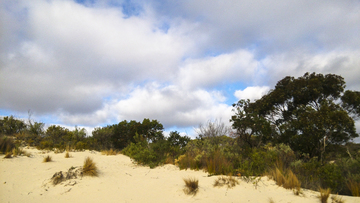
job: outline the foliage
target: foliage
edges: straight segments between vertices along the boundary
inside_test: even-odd
[[[0,153],[5,154],[8,152],[10,152],[16,147],[14,142],[13,139],[7,136],[2,136],[0,139]]]
[[[13,135],[21,132],[25,130],[26,129],[26,125],[24,121],[17,119],[13,116],[7,116],[0,119],[0,135]]]
[[[325,189],[321,188],[319,189],[320,193],[318,197],[321,203],[327,203],[327,201],[331,193],[331,189],[329,188]]]
[[[224,123],[217,119],[213,122],[209,120],[204,126],[204,124],[200,124],[198,129],[197,130],[198,135],[200,139],[206,138],[210,140],[211,144],[215,144],[213,145],[219,144],[220,139],[221,136],[225,136],[229,134],[230,130]]]
[[[98,169],[95,162],[89,157],[87,157],[84,162],[82,170],[83,171],[83,175],[88,176],[98,176]]]
[[[52,157],[48,155],[45,157],[44,156],[43,162],[51,162],[52,161]]]
[[[226,177],[222,176],[218,177],[219,178],[215,180],[213,186],[216,187],[221,187],[225,185],[228,187],[226,188],[230,188],[234,187],[239,184],[238,180],[237,180],[232,176],[231,175]]]
[[[199,183],[198,179],[194,178],[186,178],[188,179],[183,179],[183,180],[185,184],[184,193],[188,195],[193,195],[195,196],[197,194],[199,186],[198,183]]]
[[[325,150],[326,144],[341,145],[358,136],[355,130],[354,120],[348,115],[351,108],[356,113],[358,93],[344,93],[345,83],[341,76],[330,74],[325,75],[312,73],[313,74],[306,73],[303,77],[296,78],[288,76],[278,82],[274,89],[257,101],[253,102],[241,100],[234,105],[236,112],[232,118],[233,128],[237,130],[238,136],[252,147],[251,136],[258,136],[258,142],[284,143],[288,145],[296,152],[300,155],[304,154],[308,154],[310,158],[317,157],[320,161]],[[339,100],[341,97],[343,101]]]

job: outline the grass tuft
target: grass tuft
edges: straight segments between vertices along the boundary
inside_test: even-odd
[[[350,190],[352,195],[355,196],[359,197],[360,195],[360,182],[357,182],[353,180],[349,180],[347,183],[347,186],[349,190]]]
[[[93,162],[93,160],[89,157],[87,157],[84,162],[83,169],[82,168],[83,172],[83,175],[92,176],[97,176],[98,174],[98,170],[95,162]]]
[[[331,193],[331,189],[329,188],[325,189],[321,188],[319,189],[320,195],[318,197],[321,203],[327,203],[327,201]]]
[[[67,153],[66,151],[65,158],[70,158],[71,156],[68,151]]]
[[[197,179],[193,178],[186,178],[188,179],[183,179],[185,183],[184,193],[188,195],[193,195],[195,196],[197,194],[199,186],[198,187],[198,183],[199,181]]]
[[[108,155],[106,156],[111,155],[116,155],[120,153],[120,152],[116,150],[111,149],[109,150],[102,150],[101,153],[103,155]]]
[[[48,155],[49,156],[44,157],[43,162],[51,162],[52,161],[52,157]]]
[[[331,197],[332,203],[345,203],[345,200],[344,200],[340,197],[337,195]]]
[[[216,179],[213,185],[215,187],[221,187],[225,185],[229,188],[235,187],[238,183],[239,184],[238,180],[237,180],[232,176],[231,175],[227,177],[220,176],[222,177],[218,177],[217,181]]]
[[[4,157],[5,158],[12,158],[12,153],[11,152],[7,152]]]

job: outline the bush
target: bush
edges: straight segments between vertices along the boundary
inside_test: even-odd
[[[14,142],[12,138],[5,136],[3,136],[0,140],[0,153],[5,154],[12,151],[12,150],[16,147]]]
[[[103,155],[108,155],[106,156],[111,155],[116,155],[120,153],[120,152],[116,150],[111,149],[109,150],[102,150],[101,153]]]
[[[43,162],[51,162],[52,161],[52,157],[48,155],[49,156],[46,156],[43,160]]]
[[[193,178],[186,178],[188,179],[183,179],[185,183],[184,193],[188,195],[196,195],[198,191],[199,186],[198,185],[199,181],[197,179]]]
[[[93,162],[93,160],[89,157],[87,157],[84,162],[83,169],[82,168],[83,174],[83,175],[90,176],[98,176],[98,170],[95,162]]]
[[[76,143],[75,148],[76,150],[81,151],[85,150],[87,148],[87,144],[81,141],[80,141]]]
[[[347,186],[350,191],[352,195],[352,196],[356,196],[359,197],[360,195],[360,182],[357,182],[353,180],[349,180],[347,183]]]
[[[319,189],[320,193],[318,197],[321,203],[327,203],[327,201],[331,193],[331,189],[329,188],[325,189],[321,188]]]
[[[71,157],[68,151],[67,153],[66,151],[65,158],[70,158]]]
[[[226,188],[231,188],[237,186],[235,185],[239,184],[238,180],[237,180],[232,176],[231,175],[227,177],[220,176],[222,177],[218,177],[218,179],[216,179],[213,185],[215,187],[221,187],[225,185],[228,187]]]

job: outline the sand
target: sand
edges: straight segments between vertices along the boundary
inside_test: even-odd
[[[101,203],[116,202],[219,202],[252,202],[256,203],[269,202],[271,198],[275,203],[279,202],[286,203],[291,202],[295,203],[320,202],[317,196],[318,192],[303,189],[304,196],[296,196],[292,192],[276,185],[274,181],[264,177],[256,184],[239,179],[239,185],[233,188],[221,187],[213,187],[214,182],[219,176],[208,177],[208,174],[202,171],[180,170],[175,165],[166,165],[152,169],[134,164],[129,157],[123,155],[107,156],[95,151],[71,152],[71,158],[65,158],[65,153],[44,152],[34,149],[24,149],[32,154],[32,157],[21,156],[3,160],[4,155],[0,155],[0,203],[15,202],[34,202],[38,203],[45,202],[70,202],[85,203],[97,202]],[[100,173],[98,177],[84,177],[66,181],[54,186],[50,181],[54,173],[61,171],[66,171],[71,167],[82,166],[86,157],[91,157],[97,165]],[[184,183],[183,178],[197,178],[199,182],[199,191],[195,196],[183,194]],[[341,196],[346,203],[360,203],[360,197]],[[43,158],[49,154],[52,158],[52,162],[43,163]]]

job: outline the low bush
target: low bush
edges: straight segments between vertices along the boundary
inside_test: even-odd
[[[44,157],[43,162],[51,162],[52,161],[52,157],[48,155],[49,156]]]
[[[12,153],[11,152],[7,152],[4,157],[5,158],[12,158]]]
[[[321,188],[319,189],[320,195],[319,193],[318,197],[321,203],[327,203],[327,201],[331,193],[331,189],[329,188],[325,189]]]
[[[120,153],[120,152],[116,150],[111,149],[109,150],[102,150],[101,153],[103,155],[108,155],[106,156],[111,155],[116,155]]]
[[[89,157],[87,157],[84,162],[82,170],[83,171],[83,175],[88,176],[98,176],[98,170],[95,162]]]
[[[359,197],[360,195],[360,182],[354,181],[355,180],[350,180],[347,182],[347,186],[353,196],[355,196]]]
[[[183,179],[183,180],[185,184],[184,193],[188,195],[196,195],[198,191],[199,186],[198,183],[199,183],[198,179],[192,178],[186,178],[188,179]]]
[[[218,177],[218,179],[216,179],[213,185],[215,187],[221,187],[226,185],[228,189],[229,188],[230,188],[234,187],[239,184],[238,180],[236,180],[233,176],[229,175],[231,176],[223,177],[225,176]]]
[[[4,136],[0,138],[0,153],[5,154],[12,151],[15,147],[16,147],[14,142],[12,138],[5,136]]]

